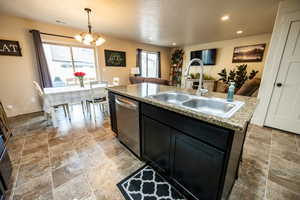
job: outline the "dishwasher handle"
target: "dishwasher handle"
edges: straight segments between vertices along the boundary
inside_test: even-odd
[[[138,107],[137,105],[129,100],[119,97],[116,97],[115,100],[116,104],[121,105],[119,106],[125,107],[132,110],[136,110]]]

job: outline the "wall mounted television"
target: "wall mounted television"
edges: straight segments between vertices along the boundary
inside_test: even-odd
[[[191,60],[195,58],[199,58],[203,61],[204,65],[215,65],[216,61],[216,59],[217,49],[205,49],[203,50],[191,51],[191,55],[190,56]],[[197,63],[192,63],[192,66],[199,66],[199,64]]]

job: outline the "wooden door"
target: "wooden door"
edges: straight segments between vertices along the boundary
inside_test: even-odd
[[[276,128],[300,134],[300,68],[300,14],[299,16],[299,20],[293,21],[291,22],[289,32],[277,76],[272,95],[265,124],[265,125]]]

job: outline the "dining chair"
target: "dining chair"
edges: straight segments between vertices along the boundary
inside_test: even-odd
[[[76,84],[76,78],[66,78],[66,86],[75,86]]]
[[[86,100],[87,109],[91,114],[91,103],[93,106],[94,117],[96,117],[95,109],[95,105],[99,105],[100,111],[104,113],[105,115],[107,109],[108,103],[107,99],[107,94],[106,87],[108,86],[108,82],[104,81],[94,81],[90,82],[90,99]]]
[[[42,103],[43,105],[44,101],[44,92],[40,86],[36,81],[33,81],[33,83],[34,87],[38,94],[40,98],[40,100]],[[57,104],[59,105],[54,105],[53,108],[56,109],[60,107],[62,107],[64,112],[65,117],[69,116],[68,117],[70,120],[70,113],[68,104]],[[48,121],[49,115],[51,113],[45,113],[45,116]]]

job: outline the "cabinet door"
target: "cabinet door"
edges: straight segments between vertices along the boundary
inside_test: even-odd
[[[144,116],[142,118],[142,127],[143,125],[142,132],[142,140],[143,144],[142,155],[145,160],[152,163],[153,166],[157,168],[164,173],[168,173],[169,171],[169,165],[170,157],[169,159],[170,153],[171,131],[169,127],[156,121]]]
[[[116,113],[115,102],[115,95],[111,92],[109,92],[108,94],[109,102],[108,100],[109,105],[110,119],[111,123],[111,127],[112,131],[116,133],[118,132],[117,129]]]
[[[172,159],[172,165],[171,170],[172,174],[172,178],[176,183],[189,193],[192,193],[192,196],[202,200],[213,200],[217,199],[219,187],[219,184],[222,172],[224,159],[224,152],[218,150],[213,147],[191,137],[184,135],[184,134],[174,130],[172,130],[173,134]]]

